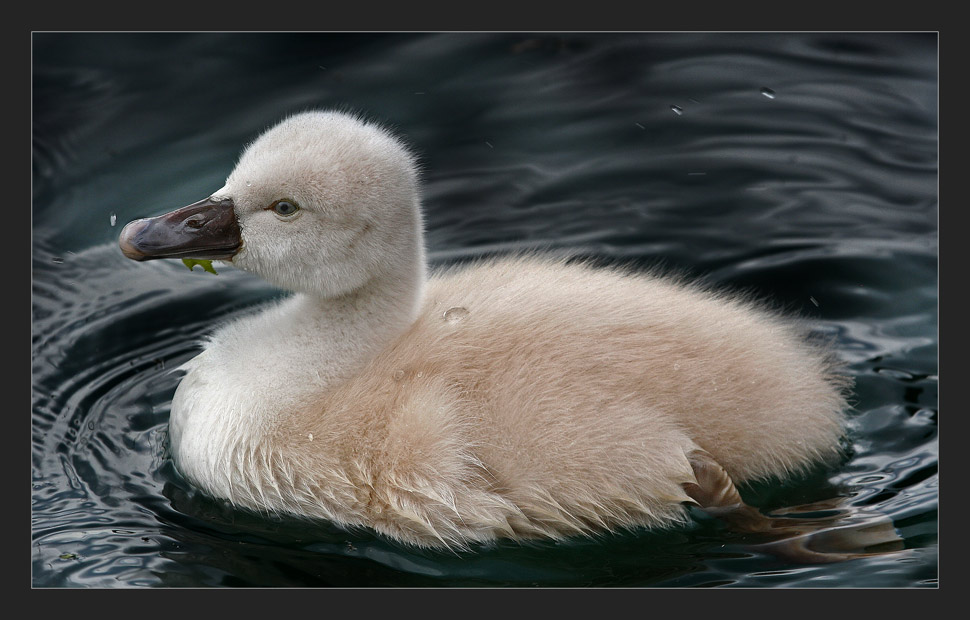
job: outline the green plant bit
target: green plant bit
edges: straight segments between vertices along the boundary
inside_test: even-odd
[[[213,274],[218,275],[216,271],[212,265],[212,261],[203,259],[182,259],[182,262],[190,269],[188,270],[193,270],[195,265],[200,265],[204,270]]]

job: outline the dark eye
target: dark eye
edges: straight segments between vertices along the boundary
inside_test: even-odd
[[[299,207],[292,202],[285,200],[281,200],[274,203],[271,208],[279,215],[284,217],[293,215],[299,211]]]

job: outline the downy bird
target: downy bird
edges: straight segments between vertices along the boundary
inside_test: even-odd
[[[848,381],[838,373],[831,353],[806,341],[804,326],[754,301],[661,275],[528,253],[431,271],[426,263],[417,159],[389,130],[352,114],[311,110],[288,117],[248,144],[222,188],[193,205],[126,225],[119,239],[122,252],[134,260],[181,258],[224,261],[293,294],[214,330],[198,356],[188,361],[172,402],[170,425],[171,453],[180,474],[204,492],[244,508],[330,521],[348,527],[366,527],[409,545],[458,548],[496,539],[560,538],[634,527],[667,527],[685,522],[693,504],[756,532],[778,529],[778,523],[742,502],[735,484],[788,476],[840,459]]]

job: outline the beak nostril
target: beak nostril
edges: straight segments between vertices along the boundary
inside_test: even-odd
[[[189,227],[195,229],[199,229],[203,227],[205,223],[205,218],[200,215],[195,215],[184,220],[184,224]]]

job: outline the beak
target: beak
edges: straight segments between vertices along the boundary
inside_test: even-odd
[[[216,260],[230,260],[242,246],[241,232],[232,201],[228,199],[217,201],[207,198],[196,203],[156,217],[136,220],[126,225],[122,231],[119,240],[122,253],[128,258],[139,261],[163,258],[186,258]]]

